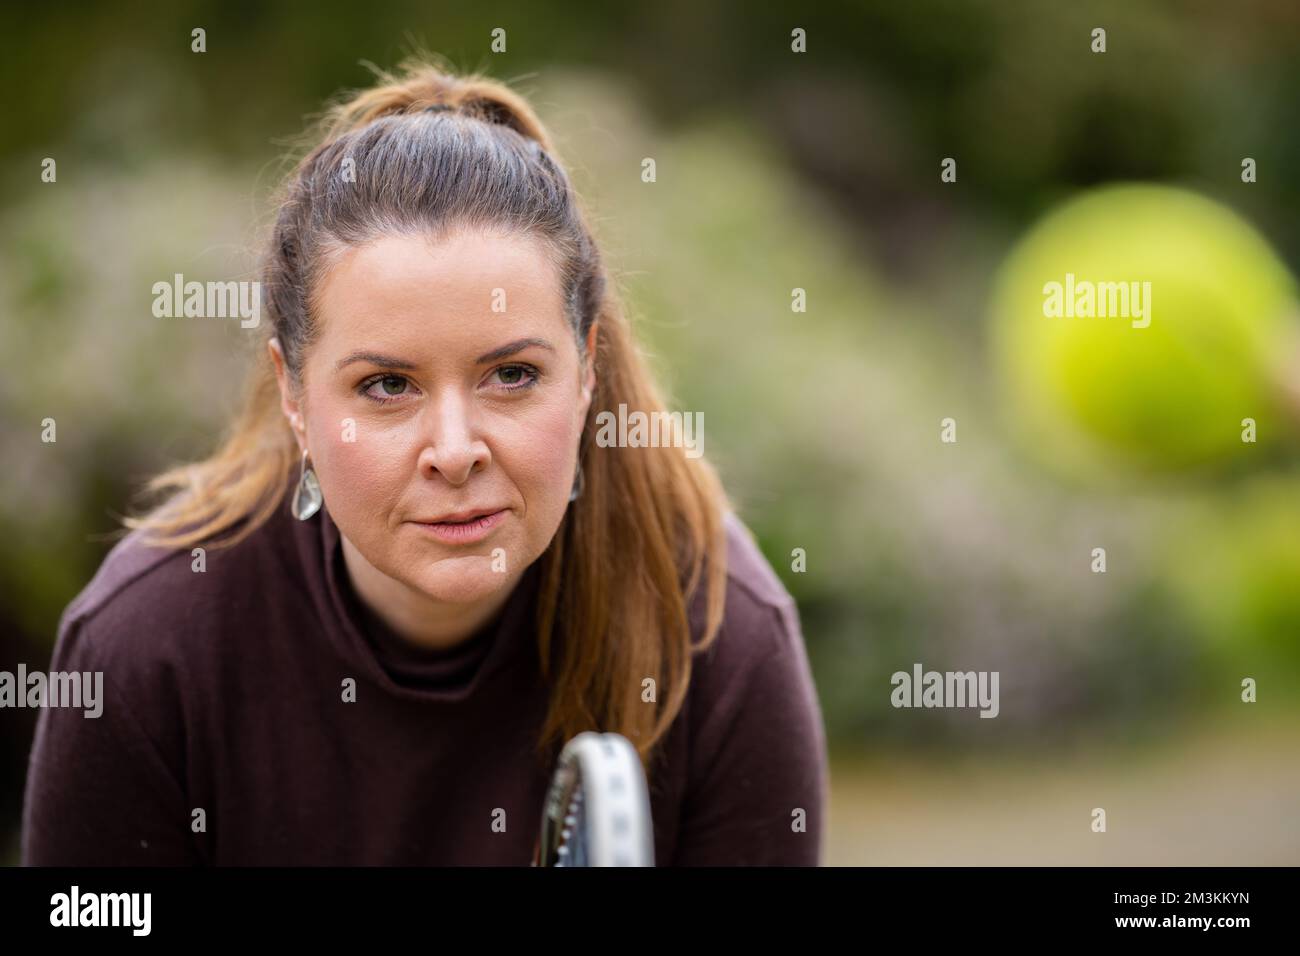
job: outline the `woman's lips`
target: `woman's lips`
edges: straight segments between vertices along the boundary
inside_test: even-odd
[[[488,536],[504,519],[508,513],[507,508],[463,522],[442,521],[438,522],[427,522],[415,521],[411,522],[414,526],[440,541],[457,544],[474,542]]]

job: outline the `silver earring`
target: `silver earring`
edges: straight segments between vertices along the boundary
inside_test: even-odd
[[[292,506],[292,512],[295,518],[301,521],[308,520],[319,511],[323,503],[323,499],[317,476],[312,468],[307,467],[308,452],[304,448],[300,470],[300,478],[295,491]]]
[[[579,463],[576,473],[574,484],[569,499],[571,502],[577,500],[583,492],[585,485],[584,471]]]

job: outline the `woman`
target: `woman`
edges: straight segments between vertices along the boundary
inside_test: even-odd
[[[534,857],[547,779],[562,744],[583,729],[619,732],[635,744],[648,771],[658,864],[818,864],[828,772],[822,722],[793,601],[733,513],[710,465],[676,447],[607,447],[593,438],[601,410],[664,412],[567,177],[531,107],[503,84],[417,64],[330,112],[319,143],[290,174],[265,258],[262,282],[267,323],[246,406],[212,458],[162,474],[151,486],[172,495],[140,516],[63,618],[50,670],[103,672],[102,718],[46,708],[33,745],[24,811],[23,859],[34,864],[528,864]]]

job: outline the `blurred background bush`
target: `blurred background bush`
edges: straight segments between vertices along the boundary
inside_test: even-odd
[[[155,470],[209,450],[237,398],[250,338],[235,321],[155,319],[151,285],[178,272],[198,281],[250,278],[287,148],[328,95],[371,82],[362,60],[388,67],[419,46],[516,84],[555,132],[675,407],[705,412],[707,448],[768,557],[798,601],[833,751],[828,863],[1300,863],[1296,708],[1300,631],[1300,461],[1289,446],[1236,467],[1074,482],[1013,437],[989,351],[994,275],[1017,238],[1054,205],[1098,184],[1134,180],[1177,185],[1221,202],[1255,226],[1294,273],[1300,262],[1300,10],[1291,2],[827,3],[817,5],[577,4],[322,3],[271,10],[241,2],[124,7],[71,4],[4,13],[0,84],[8,101],[0,138],[0,421],[6,465],[0,472],[0,669],[46,668],[60,611],[93,574],[133,490]],[[1000,717],[981,721],[970,711],[892,709],[888,676],[919,661],[936,670],[1000,670]],[[13,864],[33,710],[0,711],[0,859]],[[1095,806],[1108,808],[1110,833],[1088,831]],[[1259,703],[1240,703],[1241,678],[1259,681]],[[957,419],[958,444],[939,442],[939,421]],[[941,158],[958,159],[958,182],[940,183]],[[507,54],[488,52],[493,27],[507,29]],[[791,28],[807,30],[808,53],[790,53]],[[1107,53],[1090,52],[1090,30],[1107,29]],[[1240,181],[1244,156],[1258,160],[1258,183]],[[1107,547],[1108,573],[1090,571],[1095,546]],[[190,52],[192,28],[207,30],[207,53]],[[57,159],[57,183],[40,182],[43,158]],[[807,289],[807,312],[791,312],[792,288]],[[44,418],[57,420],[57,444],[39,440]],[[657,183],[639,180],[645,156],[657,160]],[[792,549],[806,549],[807,572],[791,571]]]

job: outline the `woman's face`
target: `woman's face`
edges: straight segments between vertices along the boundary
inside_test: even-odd
[[[285,405],[311,458],[330,517],[371,568],[439,602],[473,602],[488,598],[516,580],[547,548],[563,517],[573,487],[579,442],[594,384],[591,368],[582,361],[562,304],[557,273],[537,239],[463,229],[436,244],[424,237],[390,236],[346,251],[316,289],[315,314],[319,336],[305,355],[302,394]],[[487,521],[460,523],[475,515],[490,515]]]

